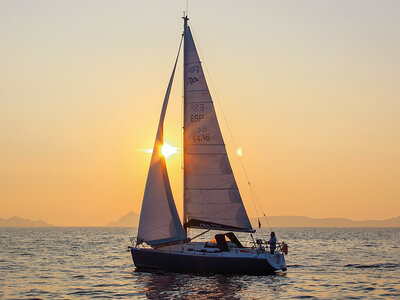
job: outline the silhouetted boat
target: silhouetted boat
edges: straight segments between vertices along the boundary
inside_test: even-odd
[[[156,269],[164,269],[183,272],[244,273],[258,274],[271,273],[277,270],[286,270],[285,259],[279,246],[274,254],[270,254],[266,245],[259,240],[251,247],[244,247],[233,232],[241,232],[254,233],[232,171],[210,93],[207,84],[188,22],[188,17],[184,15],[184,30],[176,60],[164,99],[145,189],[137,236],[130,248],[134,264],[137,268]],[[178,215],[171,189],[164,157],[161,150],[164,141],[163,134],[163,124],[181,46],[183,38],[184,44],[184,171],[184,197],[183,226]],[[216,234],[212,241],[204,242],[197,242],[187,236],[187,228],[224,231],[228,233]]]

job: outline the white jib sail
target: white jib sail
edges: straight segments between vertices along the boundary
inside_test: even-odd
[[[230,164],[210,93],[206,81],[190,29],[188,26],[185,33],[184,68],[184,86],[185,90],[184,107],[184,180],[185,184],[184,215],[184,226],[196,228],[206,228],[237,231],[243,231],[254,232],[252,228],[241,198]]]
[[[143,200],[140,217],[138,231],[138,244],[145,242],[150,245],[154,245],[167,243],[184,240],[186,239],[186,235],[180,221],[172,194],[166,166],[165,158],[160,151],[164,141],[163,132],[163,125],[177,62],[180,50],[180,46],[164,100],[155,142],[153,150]]]

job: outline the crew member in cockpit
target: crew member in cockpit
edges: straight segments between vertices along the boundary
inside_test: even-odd
[[[271,232],[270,237],[271,235],[270,241],[269,239],[268,243],[270,246],[270,253],[273,254],[274,254],[276,247],[277,240],[274,232]]]

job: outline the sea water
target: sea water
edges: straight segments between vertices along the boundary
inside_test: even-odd
[[[137,230],[130,228],[82,227],[68,228],[51,227],[47,228],[0,228],[0,298],[9,299],[26,299],[30,298],[51,299],[93,299],[97,298],[126,299],[218,299],[319,298],[323,299],[344,298],[360,299],[365,298],[400,299],[400,228],[275,228],[278,240],[289,243],[289,253],[286,257],[288,270],[274,275],[263,276],[233,275],[229,276],[213,274],[203,275],[174,273],[162,271],[156,272],[140,272],[135,270],[130,253],[126,249],[129,244],[129,238],[135,234]],[[262,229],[256,234],[257,238],[268,238],[270,230]],[[248,235],[240,234],[241,239],[249,239]]]

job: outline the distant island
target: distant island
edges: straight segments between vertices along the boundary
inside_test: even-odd
[[[139,222],[139,214],[138,214],[134,212],[129,212],[128,214],[120,218],[118,221],[114,222],[111,222],[106,226],[111,227],[137,227]]]
[[[400,227],[400,216],[394,218],[383,220],[371,220],[357,221],[344,218],[314,218],[303,216],[268,216],[268,221],[272,227],[331,227],[335,228],[344,227]],[[53,225],[41,220],[35,221],[14,216],[8,219],[0,218],[0,227],[49,227]],[[137,227],[139,222],[139,214],[134,212],[130,212],[123,216],[116,221],[108,223],[106,227]],[[258,218],[251,218],[251,222],[254,228],[258,227]],[[264,217],[260,218],[262,227],[268,227],[268,223]]]
[[[369,220],[357,221],[344,218],[314,218],[302,216],[269,216],[268,220],[272,227],[400,227],[400,215],[399,217],[383,220]],[[258,227],[258,223],[257,218],[252,218],[251,220],[253,227]],[[269,227],[264,217],[263,216],[260,220],[263,227]]]
[[[6,219],[0,218],[0,227],[43,227],[54,226],[43,221],[41,220],[33,221],[28,219],[20,218],[15,216],[8,219]]]
[[[302,216],[269,216],[268,220],[272,227],[400,227],[400,216],[398,217],[385,220],[373,220],[357,221],[344,218],[314,218]],[[139,214],[130,211],[128,214],[120,218],[118,221],[109,223],[107,226],[112,227],[137,227],[139,222]],[[257,218],[251,218],[251,221],[254,228],[258,228],[258,223]],[[268,224],[263,216],[260,220],[263,227],[268,227]]]

